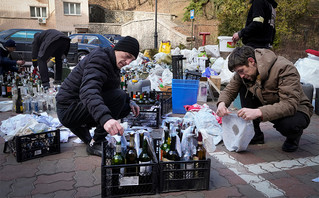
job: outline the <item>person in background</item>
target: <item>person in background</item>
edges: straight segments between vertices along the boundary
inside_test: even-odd
[[[47,63],[51,57],[55,57],[55,65],[56,65],[55,69],[54,84],[61,84],[62,76],[62,57],[63,55],[67,56],[70,46],[70,38],[63,33],[57,30],[53,29],[49,29],[35,34],[34,39],[32,45],[32,58],[33,66],[36,67],[39,65],[39,69],[42,83],[43,87],[47,90],[50,86],[49,76],[48,71]]]
[[[10,71],[15,72],[17,72],[21,69],[16,65],[24,65],[26,61],[22,60],[12,60],[10,53],[16,50],[16,44],[14,40],[8,39],[4,44],[0,43],[0,54],[1,52],[0,61],[0,75],[2,75],[7,72]]]
[[[275,34],[275,22],[276,14],[275,9],[278,5],[275,0],[251,0],[250,3],[252,3],[247,18],[245,28],[244,28],[238,32],[234,33],[232,39],[234,43],[242,39],[243,44],[250,46],[254,48],[263,48],[270,49],[273,42]]]
[[[64,81],[56,97],[57,105],[57,115],[61,123],[67,127],[87,145],[87,152],[92,155],[102,156],[102,151],[101,144],[105,139],[107,133],[111,135],[123,134],[124,130],[117,120],[125,117],[132,111],[135,116],[139,116],[139,106],[131,100],[126,92],[120,89],[120,72],[121,68],[129,64],[136,59],[139,53],[139,43],[135,38],[127,36],[116,44],[114,48],[97,48],[90,52],[85,58],[81,60]],[[93,138],[92,139],[89,130],[92,127],[96,127]]]
[[[295,66],[289,61],[283,57],[274,55],[274,52],[268,49],[255,49],[249,46],[244,46],[240,48],[235,48],[229,57],[228,64],[229,71],[236,72],[230,82],[220,94],[217,104],[217,115],[222,117],[230,113],[227,108],[236,97],[239,91],[244,96],[241,100],[243,108],[237,112],[238,116],[246,120],[252,120],[269,121],[274,124],[274,128],[287,138],[282,146],[282,150],[286,152],[293,152],[297,150],[299,146],[299,142],[304,129],[309,125],[311,117],[313,113],[313,107],[308,98],[304,93],[302,87],[299,74]],[[255,131],[255,135],[250,143],[264,143],[264,134],[260,131]]]

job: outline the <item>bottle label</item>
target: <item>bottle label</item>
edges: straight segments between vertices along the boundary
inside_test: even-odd
[[[152,172],[152,166],[140,166],[140,170],[139,174],[142,176],[146,176],[151,174]],[[146,162],[139,162],[139,164],[148,164],[152,162],[150,161]]]
[[[120,183],[120,186],[128,186],[139,185],[139,176],[131,176],[127,177],[128,176],[124,177],[123,177],[119,179]]]
[[[11,86],[7,86],[7,93],[10,93],[12,91],[12,87]]]

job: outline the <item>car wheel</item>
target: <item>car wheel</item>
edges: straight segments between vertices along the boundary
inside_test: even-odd
[[[88,53],[84,51],[80,51],[79,53],[78,51],[78,57],[77,55],[78,64]]]

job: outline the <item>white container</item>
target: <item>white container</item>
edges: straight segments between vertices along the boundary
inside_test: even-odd
[[[136,80],[132,79],[134,80],[129,80],[128,85],[126,86],[128,86],[127,90],[130,95],[132,91],[134,93],[139,92],[148,92],[148,94],[151,90],[151,84],[150,80],[144,80],[138,79],[140,80]]]
[[[235,44],[232,40],[232,37],[228,36],[220,36],[218,37],[219,41],[219,51],[222,52],[232,52],[235,48]]]

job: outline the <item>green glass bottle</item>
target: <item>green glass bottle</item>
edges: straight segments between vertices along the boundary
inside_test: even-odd
[[[112,170],[112,179],[113,193],[117,193],[120,188],[120,183],[119,178],[120,180],[120,174],[123,174],[124,170],[123,168],[119,167],[113,167]],[[116,143],[116,148],[115,153],[111,160],[111,165],[120,165],[124,164],[124,159],[121,152],[121,143],[122,142],[118,141]]]
[[[21,91],[19,87],[18,90],[18,94],[15,104],[16,113],[23,113],[23,103],[21,95]]]
[[[144,164],[147,166],[140,166],[139,169],[139,173],[140,179],[139,177],[140,183],[150,183],[151,181],[152,166],[146,164],[150,164],[152,161],[150,156],[148,152],[148,144],[146,138],[144,138],[143,143],[143,147],[142,151],[139,156],[138,161],[139,159],[139,164]]]
[[[164,132],[164,141],[162,145],[161,146],[160,159],[161,161],[165,161],[166,155],[170,148],[170,142],[169,131],[167,127],[165,127]]]
[[[119,165],[124,164],[124,159],[121,152],[121,143],[122,142],[118,141],[116,143],[116,148],[114,156],[112,157],[111,164],[114,165]]]

